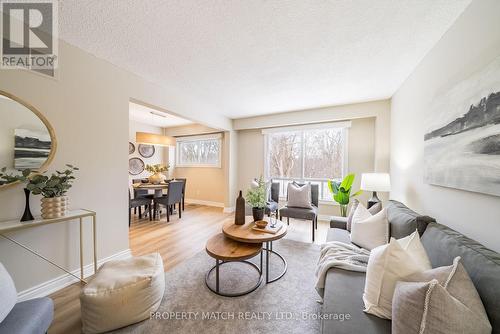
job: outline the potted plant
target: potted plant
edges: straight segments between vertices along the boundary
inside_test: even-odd
[[[340,212],[342,217],[347,217],[347,210],[350,199],[352,197],[358,196],[363,192],[360,190],[355,193],[351,195],[352,186],[355,178],[355,174],[348,174],[342,181],[330,180],[328,182],[328,187],[333,196],[333,198],[340,206]]]
[[[161,173],[168,171],[168,170],[170,166],[168,165],[166,166],[162,164],[157,164],[153,165],[146,165],[145,169],[149,172],[154,173],[148,177],[149,182],[153,184],[158,184],[162,183],[166,180],[166,176]]]
[[[78,170],[78,168],[68,164],[66,170],[62,171],[57,171],[50,176],[35,173],[30,177],[26,188],[36,195],[42,194],[43,198],[41,200],[41,212],[42,218],[47,219],[58,218],[66,215],[69,203],[66,194],[68,190],[72,187],[72,183],[75,179],[73,173]]]
[[[258,186],[252,188],[248,190],[246,195],[246,199],[248,203],[252,208],[252,212],[254,221],[263,220],[265,211],[266,201],[266,189],[264,180],[261,175],[258,181]]]

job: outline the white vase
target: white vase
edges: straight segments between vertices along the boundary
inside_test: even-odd
[[[63,217],[67,214],[69,205],[69,200],[67,196],[58,196],[60,197],[46,198],[41,198],[41,215],[43,219],[50,219]]]
[[[166,176],[160,172],[156,173],[155,173],[148,177],[149,182],[153,184],[159,184],[165,181],[166,180]]]

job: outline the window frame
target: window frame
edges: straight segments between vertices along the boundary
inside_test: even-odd
[[[213,133],[215,134],[200,135],[188,136],[184,136],[176,137],[175,167],[184,168],[190,168],[194,167],[199,168],[222,168],[222,133]],[[180,145],[182,143],[188,142],[203,141],[207,141],[210,140],[217,140],[219,148],[218,155],[218,162],[213,164],[189,163],[181,163],[180,154],[181,154]]]
[[[343,154],[342,175],[339,180],[343,179],[348,172],[348,150],[349,144],[348,140],[349,136],[349,129],[351,126],[351,121],[342,121],[340,122],[334,122],[314,124],[303,125],[263,129],[262,133],[264,136],[264,174],[267,179],[275,180],[280,182],[280,200],[286,200],[286,189],[283,189],[288,182],[293,181],[303,182],[320,183],[319,202],[323,204],[334,204],[335,202],[331,196],[327,197],[323,195],[324,184],[330,179],[326,178],[308,178],[304,177],[305,165],[305,132],[309,131],[339,128],[342,130],[343,142]],[[269,163],[269,135],[286,132],[301,132],[301,164],[300,168],[301,172],[301,177],[297,178],[276,178],[270,176]]]

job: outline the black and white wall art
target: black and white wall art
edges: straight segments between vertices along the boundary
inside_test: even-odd
[[[427,130],[424,137],[424,174],[425,182],[431,184],[500,196],[500,57],[486,67],[436,96],[426,119]]]
[[[14,166],[14,168],[19,170],[30,169],[39,169],[48,158],[51,150],[51,140],[50,135],[48,132],[23,129],[15,129]]]

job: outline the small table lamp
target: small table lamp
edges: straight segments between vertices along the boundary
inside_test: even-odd
[[[384,192],[388,192],[391,190],[390,177],[388,173],[363,173],[361,180],[361,189],[367,191],[373,191],[372,196],[368,202],[368,208],[381,201],[380,200],[377,195],[377,191]]]

